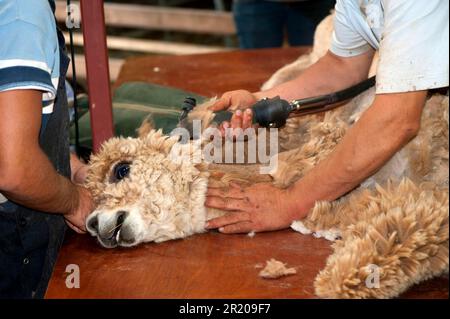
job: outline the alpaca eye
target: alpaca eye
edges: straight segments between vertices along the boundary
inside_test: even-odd
[[[127,163],[120,163],[115,166],[113,172],[114,176],[113,177],[113,181],[117,182],[122,180],[128,176],[130,172],[130,163],[126,162]]]

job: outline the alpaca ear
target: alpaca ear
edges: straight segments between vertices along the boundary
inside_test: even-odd
[[[143,138],[149,134],[153,129],[154,131],[154,125],[152,117],[152,116],[150,113],[144,120],[141,125],[137,130],[138,136],[139,138]]]

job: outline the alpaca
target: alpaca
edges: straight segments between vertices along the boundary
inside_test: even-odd
[[[333,241],[334,252],[328,259],[325,267],[315,278],[315,292],[321,298],[395,298],[414,284],[448,272],[449,256],[449,191],[448,187],[449,113],[448,96],[434,95],[426,101],[419,134],[376,173],[347,195],[333,202],[317,202],[305,219],[293,223],[291,228],[305,235],[312,235]],[[226,213],[204,207],[208,184],[227,188],[231,182],[247,185],[263,182],[270,182],[277,187],[287,188],[301,178],[320,161],[330,154],[348,130],[371,104],[375,96],[375,89],[370,89],[339,108],[327,112],[324,116],[312,115],[292,119],[279,131],[278,166],[268,174],[260,174],[260,164],[229,165],[206,162],[201,155],[206,141],[202,139],[185,144],[179,143],[179,136],[166,136],[153,129],[150,121],[144,121],[137,138],[114,138],[106,142],[98,153],[91,158],[86,186],[92,191],[97,208],[87,221],[87,229],[104,247],[111,248],[118,246],[129,247],[148,242],[161,242],[205,232],[206,221]],[[195,108],[189,115],[189,120],[200,119],[204,129],[213,121],[214,115],[207,109],[213,100]],[[317,32],[314,53],[318,47],[324,47],[332,29],[319,36],[327,24],[326,19]],[[366,282],[375,274],[378,279],[375,289]],[[313,63],[315,56],[300,58],[307,61],[304,65]],[[301,68],[294,68],[294,72],[301,72]]]

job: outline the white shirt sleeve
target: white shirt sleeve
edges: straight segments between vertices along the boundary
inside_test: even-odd
[[[371,47],[367,40],[356,30],[350,22],[349,19],[355,17],[350,17],[349,12],[355,8],[347,8],[346,5],[353,5],[353,2],[337,1],[335,8],[334,27],[334,31],[332,37],[332,41],[330,51],[336,55],[343,57],[348,57],[357,56],[366,52],[371,49]]]
[[[385,24],[380,45],[380,58],[377,73],[377,94],[388,93],[395,93],[424,90],[449,86],[449,0],[421,0],[417,1],[403,0],[385,0]]]

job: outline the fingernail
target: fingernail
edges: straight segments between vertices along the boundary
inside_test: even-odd
[[[241,116],[242,115],[242,111],[241,110],[237,110],[236,113],[237,116]]]
[[[229,124],[226,122],[224,123],[223,124],[223,128],[225,129],[229,128]]]
[[[210,224],[209,222],[206,222],[205,227],[207,230],[209,228]]]
[[[252,110],[250,109],[246,109],[246,113],[248,114],[252,114]]]
[[[222,227],[218,229],[219,232],[223,232],[224,230],[224,228]]]

